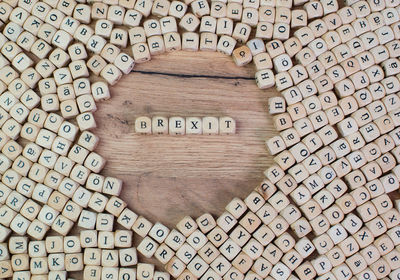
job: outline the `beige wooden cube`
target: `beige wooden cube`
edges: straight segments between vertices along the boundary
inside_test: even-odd
[[[144,30],[146,37],[149,37],[162,34],[160,22],[156,19],[149,19],[143,22]]]
[[[142,241],[138,246],[137,249],[141,254],[147,258],[151,258],[155,253],[159,245],[157,245],[159,244],[149,237],[145,237]]]
[[[206,32],[209,33],[215,33],[217,21],[216,18],[209,16],[203,16],[201,19],[201,21],[199,31],[202,33]]]
[[[165,47],[167,52],[179,50],[181,50],[182,46],[181,37],[179,33],[175,32],[170,32],[163,35]]]
[[[123,24],[130,27],[138,26],[143,16],[143,14],[136,10],[132,9],[133,10],[127,10],[124,17]],[[135,1],[129,0],[121,0],[121,2],[124,1],[131,1],[132,4],[135,4]]]
[[[20,214],[17,214],[11,222],[10,225],[10,229],[16,233],[17,234],[21,235],[25,235],[26,234],[28,229],[31,224],[31,222]],[[40,239],[39,237],[38,239]]]
[[[202,122],[202,128],[203,134],[207,134],[211,135],[214,134],[218,134],[220,133],[219,120],[217,117],[203,117]]]
[[[152,7],[151,14],[152,14],[159,17],[163,17],[168,15],[169,10],[170,6],[170,2],[169,1],[161,0],[155,0]]]
[[[200,50],[203,51],[216,51],[217,49],[218,36],[216,34],[208,32],[202,32],[200,35]]]
[[[0,269],[1,267],[0,277],[4,278],[8,278],[13,276],[13,272],[11,262],[10,260],[2,260],[4,261],[0,261]]]
[[[255,76],[256,82],[259,88],[264,89],[269,88],[275,85],[275,77],[272,71],[273,70],[267,69],[257,71]]]
[[[195,32],[199,26],[200,25],[200,21],[196,16],[191,13],[186,13],[181,19],[179,22],[179,26],[188,32]],[[170,30],[173,31],[175,30]]]
[[[202,134],[203,132],[202,119],[198,117],[187,117],[185,127],[186,125],[186,134]]]
[[[248,40],[250,36],[251,31],[251,27],[247,24],[238,22],[235,26],[233,30],[232,37],[238,41],[236,42],[242,43],[246,43]],[[257,26],[256,37],[264,39],[273,37],[272,36],[272,25],[268,23],[259,23]]]
[[[193,12],[196,16],[201,17],[210,13],[210,9],[209,5],[207,1],[200,0],[196,0],[191,2],[191,7]]]
[[[176,251],[182,246],[186,239],[184,235],[175,229],[172,229],[170,233],[167,237],[165,241],[165,244],[170,248],[175,251]]]
[[[105,66],[100,73],[100,76],[104,78],[110,85],[114,85],[120,80],[122,76],[122,72],[113,64],[109,64]]]
[[[153,116],[151,122],[151,133],[156,134],[168,134],[169,128],[168,130],[169,124],[169,122],[167,118],[166,117],[158,116]]]
[[[146,43],[137,43],[132,46],[132,51],[134,59],[136,63],[142,63],[150,60],[151,58],[148,46]]]
[[[217,46],[217,51],[223,53],[227,55],[231,55],[235,47],[237,42],[234,38],[227,35],[224,35],[219,38]]]
[[[170,5],[168,14],[171,16],[178,18],[182,18],[186,13],[187,8],[188,8],[187,4],[184,3],[180,1],[172,1]]]
[[[79,128],[81,131],[88,130],[95,128],[96,128],[96,123],[93,114],[90,112],[86,112],[77,116],[76,118]]]
[[[231,36],[233,31],[233,25],[234,25],[232,20],[228,18],[218,18],[217,21],[216,35],[224,35]]]
[[[186,131],[186,122],[184,118],[182,117],[170,117],[169,120],[168,129],[169,127],[169,134],[172,135],[184,135]]]
[[[66,271],[82,271],[84,267],[83,260],[83,254],[81,253],[76,253],[72,254],[66,254],[65,257],[65,265]]]
[[[247,46],[241,46],[243,47],[236,48],[233,52],[232,54],[233,58],[234,61],[237,66],[242,66],[247,64],[251,62],[252,58],[252,56],[250,50]]]
[[[145,237],[153,226],[153,224],[145,218],[141,216],[139,216],[136,220],[132,228],[132,229],[134,232],[142,237]]]
[[[187,51],[198,51],[199,49],[199,44],[200,38],[198,34],[199,33],[191,32],[184,32],[182,35],[182,50]]]
[[[148,43],[150,55],[154,56],[157,55],[164,53],[166,51],[163,37],[159,35],[157,35],[149,37],[147,43]]]

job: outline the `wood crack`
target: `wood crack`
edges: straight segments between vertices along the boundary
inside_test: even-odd
[[[254,80],[254,78],[253,77],[235,76],[227,76],[207,75],[187,74],[168,73],[164,72],[151,71],[133,70],[132,69],[131,73],[138,73],[148,75],[160,75],[176,77],[183,78],[202,78],[217,79],[236,80],[240,79],[243,80]]]

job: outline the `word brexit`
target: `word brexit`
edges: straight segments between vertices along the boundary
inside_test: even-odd
[[[135,119],[135,132],[141,134],[161,134],[178,135],[193,134],[198,135],[203,134],[207,135],[224,134],[235,134],[236,130],[236,123],[234,119],[230,117],[214,117],[210,116],[200,117],[186,117],[186,118],[177,116],[168,118],[167,117],[159,116],[150,117],[142,116]]]

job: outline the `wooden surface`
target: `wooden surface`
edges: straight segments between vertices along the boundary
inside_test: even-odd
[[[212,213],[216,216],[222,213],[226,204],[235,196],[243,198],[262,181],[264,169],[271,165],[272,157],[267,155],[265,140],[276,134],[267,111],[267,98],[277,94],[275,89],[259,90],[254,81],[254,70],[252,66],[239,68],[232,62],[230,57],[216,53],[198,53],[176,52],[160,56],[147,63],[136,65],[133,73],[123,78],[112,90],[112,99],[98,104],[98,110],[95,114],[98,127],[95,131],[101,140],[97,151],[107,159],[105,174],[123,179],[124,183],[122,198],[129,203],[130,208],[154,222],[159,221],[172,228],[184,215],[196,217],[206,212]],[[134,119],[140,115],[189,116],[232,116],[237,122],[237,134],[232,136],[144,136],[134,134]]]

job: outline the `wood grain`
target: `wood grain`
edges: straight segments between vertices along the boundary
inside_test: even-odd
[[[158,57],[147,63],[136,65],[133,73],[123,78],[112,90],[111,100],[98,104],[98,110],[95,114],[98,127],[95,132],[100,136],[101,141],[97,151],[107,159],[105,174],[123,179],[124,185],[122,196],[129,204],[130,208],[154,222],[159,221],[172,228],[184,215],[196,217],[206,212],[212,213],[216,217],[221,214],[226,204],[235,196],[243,198],[263,180],[263,172],[272,162],[272,157],[268,156],[265,146],[265,140],[276,134],[267,111],[267,99],[278,93],[274,90],[259,90],[254,81],[254,69],[249,67],[238,68],[229,57],[216,53],[197,53],[175,52]],[[189,116],[232,116],[237,122],[238,130],[235,136],[143,136],[134,134],[134,119],[140,115]]]

